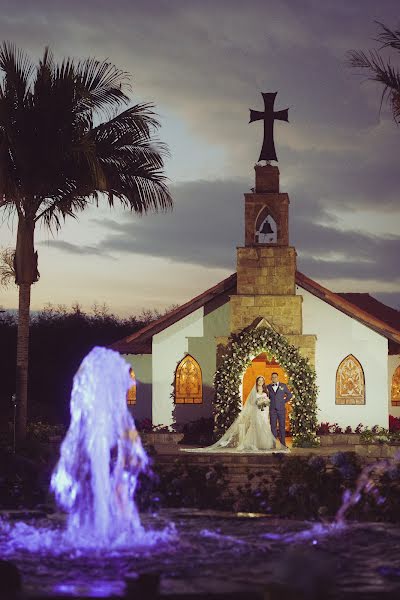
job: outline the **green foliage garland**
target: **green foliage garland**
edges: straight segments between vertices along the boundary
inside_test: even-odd
[[[231,336],[230,340],[222,359],[222,363],[214,376],[215,399],[214,407],[215,433],[219,438],[234,421],[241,409],[240,387],[243,375],[253,358],[265,351],[269,359],[275,358],[286,371],[289,377],[289,385],[294,395],[292,402],[293,409],[290,415],[291,430],[293,437],[293,446],[302,447],[314,447],[319,445],[320,441],[316,434],[317,426],[317,387],[315,381],[316,375],[307,358],[302,357],[297,348],[289,343],[286,338],[271,328],[260,326]]]

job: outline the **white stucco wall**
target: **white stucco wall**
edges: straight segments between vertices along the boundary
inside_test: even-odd
[[[400,417],[400,406],[391,406],[391,388],[392,378],[395,371],[400,364],[400,355],[388,355],[388,387],[389,409],[389,414],[390,414],[396,417]]]
[[[202,376],[203,402],[200,404],[184,404],[176,405],[174,412],[176,422],[182,424],[192,421],[196,421],[201,418],[207,418],[211,417],[213,413],[214,395],[214,377],[216,369],[216,337],[227,336],[230,334],[230,304],[227,302],[221,306],[208,310],[205,308],[203,337],[188,338],[188,351],[198,362],[201,368]]]
[[[171,426],[173,423],[173,416],[174,402],[171,396],[173,389],[172,385],[175,372],[177,365],[188,351],[188,337],[201,337],[203,334],[203,319],[204,309],[202,307],[182,319],[161,332],[153,336],[152,347],[152,357],[153,406],[152,415],[153,425],[160,425]]]
[[[389,414],[388,383],[388,343],[387,339],[326,303],[298,286],[296,286],[296,293],[303,296],[303,334],[316,334],[316,363],[317,383],[319,388],[318,405],[318,422],[338,423],[342,427],[349,425],[354,428],[360,423],[370,427],[376,424],[387,427]],[[342,359],[352,353],[360,362],[364,371],[365,379],[366,401],[365,405],[335,405],[335,381],[337,369]]]
[[[201,308],[153,337],[153,365],[152,369],[153,385],[153,425],[170,425],[176,422],[181,425],[186,422],[193,421],[212,415],[214,395],[213,380],[216,368],[216,337],[229,335],[230,317],[230,303],[226,302],[220,306]],[[173,382],[177,365],[188,352],[198,361],[202,372],[203,400],[202,404],[175,404],[171,395],[173,391]]]

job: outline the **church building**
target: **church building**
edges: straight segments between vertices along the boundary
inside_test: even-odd
[[[279,190],[279,168],[270,164],[256,164],[255,169],[255,187],[251,193],[245,193],[245,221],[244,246],[237,247],[237,271],[223,281],[136,332],[113,344],[112,348],[123,354],[132,367],[133,385],[127,397],[135,420],[150,419],[154,426],[174,426],[212,416],[214,397],[213,379],[230,336],[260,323],[267,325],[282,335],[308,359],[316,371],[318,422],[338,423],[341,427],[363,425],[388,427],[389,415],[400,416],[400,313],[364,293],[334,293],[297,270],[295,248],[288,242],[289,196]],[[263,374],[269,383],[272,372],[278,372],[280,381],[289,383],[288,375],[276,359],[265,353],[249,358],[249,366],[243,374],[241,393],[244,401],[259,374]]]
[[[298,364],[306,358],[315,372],[318,392],[316,422],[355,427],[359,425],[388,427],[390,415],[400,416],[400,312],[382,304],[368,294],[348,293],[333,293],[297,270],[295,248],[289,244],[289,196],[280,191],[279,168],[270,164],[270,160],[277,161],[273,132],[275,120],[288,122],[288,109],[274,111],[274,104],[277,93],[263,93],[264,112],[250,109],[250,122],[264,121],[264,137],[259,162],[255,167],[255,186],[250,193],[245,193],[245,221],[244,246],[237,248],[237,271],[217,285],[112,346],[116,350],[125,355],[130,364],[133,383],[127,397],[135,419],[151,419],[154,426],[178,427],[185,423],[212,416],[216,393],[218,397],[218,414],[230,412],[232,403],[244,403],[259,374],[269,383],[273,372],[277,373],[281,382],[290,385],[293,378],[305,385],[303,371],[288,373],[278,361],[290,368],[291,362],[274,355],[272,348],[263,346],[264,351],[247,357],[248,348],[260,347],[240,343],[245,355],[244,372],[232,373],[232,364],[227,357],[235,334],[244,339],[255,338],[269,327],[301,358]],[[225,407],[220,388],[214,391],[214,377],[221,369],[225,374],[229,371],[240,389],[227,387],[232,395]],[[298,413],[300,401],[310,417],[309,404],[302,397],[294,398],[293,419]],[[286,430],[290,430],[290,407],[286,412]],[[310,403],[315,413],[315,385]]]

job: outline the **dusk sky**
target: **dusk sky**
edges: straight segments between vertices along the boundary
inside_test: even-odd
[[[132,75],[132,103],[154,101],[162,126],[158,136],[169,145],[171,156],[165,163],[175,204],[172,213],[138,217],[121,208],[91,207],[75,221],[69,219],[57,235],[39,228],[36,239],[41,277],[32,289],[32,310],[38,310],[48,303],[70,305],[78,301],[88,311],[94,302],[107,304],[119,316],[140,313],[143,308],[164,308],[190,299],[235,271],[236,246],[243,244],[244,193],[254,184],[254,168],[262,144],[262,123],[249,124],[249,108],[263,109],[261,92],[278,92],[275,109],[289,108],[289,123],[275,124],[275,140],[281,175],[281,190],[290,194],[290,243],[297,248],[299,270],[335,291],[367,291],[396,308],[400,308],[400,131],[386,106],[379,110],[381,89],[345,66],[347,50],[375,48],[378,20],[393,28],[400,27],[400,0],[152,0],[67,0],[0,1],[0,40],[11,40],[38,59],[48,44],[58,58],[65,56],[106,58]],[[1,217],[0,247],[15,246],[16,224]],[[17,307],[17,287],[0,290],[0,305],[7,309]]]

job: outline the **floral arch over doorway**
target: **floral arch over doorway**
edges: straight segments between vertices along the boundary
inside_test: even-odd
[[[299,447],[319,446],[319,439],[316,434],[317,424],[317,396],[316,375],[308,360],[301,356],[297,348],[289,343],[286,338],[270,327],[259,326],[231,336],[220,366],[214,377],[215,399],[214,407],[215,433],[220,437],[233,422],[241,409],[241,399],[240,388],[244,372],[254,357],[264,352],[272,359],[274,357],[288,373],[290,385],[294,395],[292,402],[293,409],[290,416],[293,439],[293,445]]]

